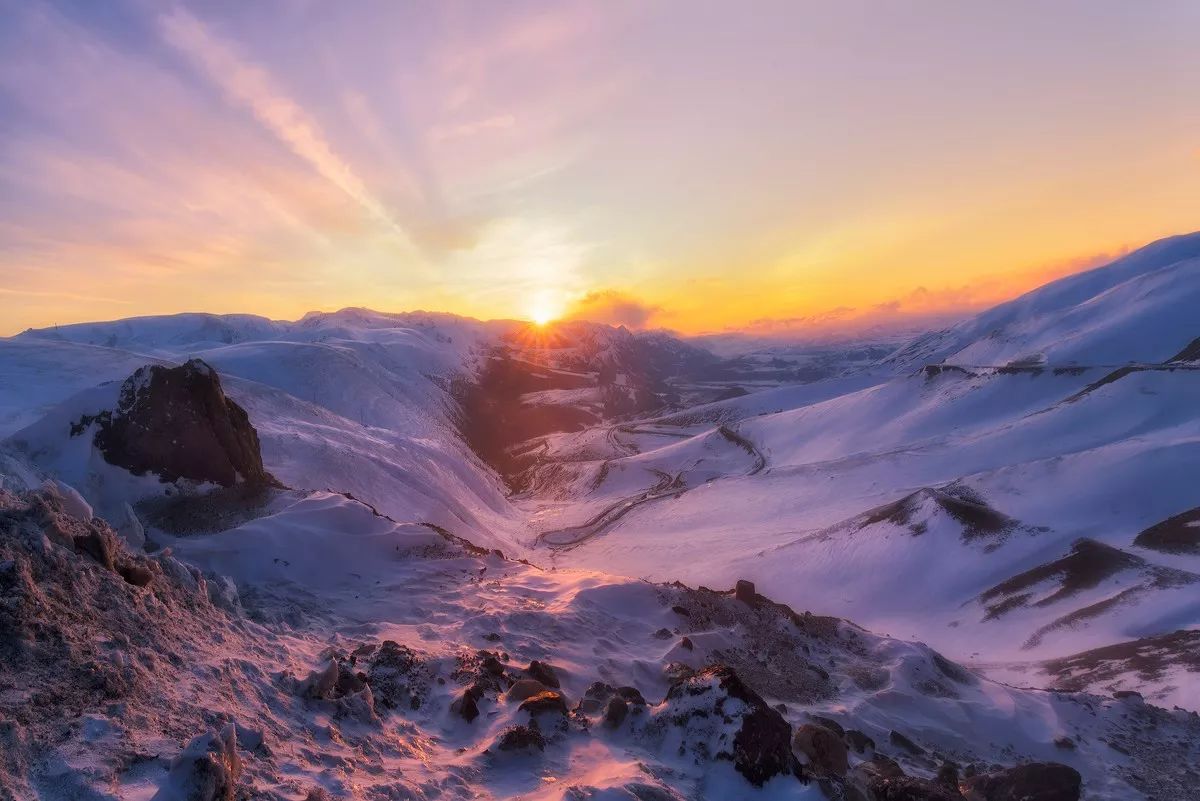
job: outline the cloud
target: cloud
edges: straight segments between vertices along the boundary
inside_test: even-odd
[[[613,325],[623,325],[629,328],[645,328],[654,319],[663,315],[664,311],[662,307],[645,303],[622,291],[611,289],[591,291],[573,303],[565,316],[567,319],[582,320]]]
[[[1063,277],[1107,264],[1132,251],[1128,246],[1113,252],[1102,252],[1048,262],[1029,269],[1004,274],[986,275],[965,284],[931,288],[921,285],[896,298],[861,308],[843,306],[803,316],[755,319],[743,325],[726,327],[726,332],[739,332],[771,338],[821,339],[855,336],[865,333],[882,334],[940,328]]]
[[[316,122],[296,103],[274,85],[270,75],[262,69],[245,61],[228,45],[210,34],[202,22],[181,7],[159,18],[165,40],[190,59],[230,98],[250,110],[260,122],[283,143],[327,180],[359,204],[367,213],[390,229],[409,247],[413,244],[408,232],[390,215],[387,209],[349,165],[336,153]]]

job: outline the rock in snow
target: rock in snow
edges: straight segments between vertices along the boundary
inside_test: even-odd
[[[97,418],[98,428],[93,441],[107,461],[139,475],[151,472],[167,482],[182,478],[229,487],[241,483],[253,487],[277,484],[263,466],[258,436],[243,408],[225,396],[217,372],[198,358],[176,367],[149,365],[136,371],[122,386],[117,408]],[[75,429],[81,432],[89,421],[85,420]]]
[[[152,801],[234,801],[237,782],[241,771],[241,762],[237,753],[237,733],[235,725],[231,723],[220,730],[196,737],[172,763],[167,779],[154,796]]]

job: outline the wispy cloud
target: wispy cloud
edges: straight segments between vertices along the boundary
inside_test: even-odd
[[[399,224],[356,172],[334,149],[316,121],[299,105],[278,88],[265,70],[241,58],[229,44],[212,35],[201,21],[182,8],[176,8],[159,19],[165,39],[201,69],[228,97],[251,111],[257,119],[283,143],[327,180],[355,201],[371,216],[389,228],[411,249],[413,242],[408,232]]]
[[[35,298],[67,299],[89,302],[95,302],[112,303],[126,305],[132,304],[134,301],[128,298],[116,298],[76,293],[64,291],[46,291],[14,289],[0,287],[0,295],[4,295]]]
[[[644,328],[654,320],[664,314],[663,307],[643,301],[627,293],[612,289],[589,292],[573,304],[567,312],[567,318],[616,325],[623,325],[630,328]]]

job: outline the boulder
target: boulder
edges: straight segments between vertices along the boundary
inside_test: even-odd
[[[840,738],[844,738],[846,733],[843,727],[836,721],[830,718],[816,715],[809,715],[814,723],[827,729],[833,732]]]
[[[736,582],[734,595],[735,599],[749,605],[754,605],[756,600],[756,590],[755,586],[752,582],[745,580],[739,580]]]
[[[585,691],[576,710],[586,715],[596,715],[606,710],[608,700],[616,693],[616,689],[606,683],[598,681],[592,683]]]
[[[565,700],[561,693],[555,690],[545,690],[528,698],[520,704],[519,710],[528,712],[532,716],[544,714],[556,714],[564,716],[568,713],[568,708]]]
[[[214,732],[194,738],[183,751],[172,763],[164,783],[153,797],[152,801],[231,801],[235,798],[236,783],[241,771],[241,763],[237,753],[236,727],[232,723],[227,725],[219,732]]]
[[[239,484],[257,488],[278,484],[263,467],[258,436],[243,408],[225,396],[217,373],[202,360],[194,359],[174,368],[152,365],[141,368],[122,384],[117,408],[92,419],[81,420],[71,431],[78,435],[92,422],[99,423],[93,442],[107,461],[138,475],[154,474],[166,481],[187,479],[230,487]]]
[[[617,728],[624,722],[628,715],[629,711],[629,705],[627,701],[618,696],[610,698],[605,711],[604,724],[610,728]]]
[[[843,739],[830,729],[823,726],[812,724],[803,724],[796,730],[792,740],[793,750],[804,755],[808,760],[809,765],[815,773],[827,776],[844,776],[849,768],[848,749]]]
[[[551,665],[534,659],[530,664],[526,671],[531,678],[550,688],[558,689],[561,685],[555,671]]]
[[[1002,770],[976,775],[966,780],[966,796],[969,801],[1077,801],[1081,796],[1082,781],[1079,772],[1065,764],[1050,762],[1041,762],[1020,765]]]
[[[480,684],[476,683],[467,688],[460,697],[451,703],[451,711],[469,723],[473,722],[480,714],[478,702],[483,696],[485,690]]]
[[[865,754],[869,751],[874,751],[875,747],[875,743],[873,739],[861,731],[854,729],[850,729],[845,732],[845,739],[849,746],[858,754]]]
[[[533,679],[520,679],[513,684],[506,693],[506,696],[509,701],[524,701],[551,689],[541,682]]]
[[[506,752],[532,752],[535,748],[539,751],[545,750],[546,740],[536,726],[515,725],[506,729],[501,733],[496,742],[498,750]]]
[[[623,686],[616,689],[616,694],[632,705],[641,706],[646,706],[647,703],[640,691],[636,688],[631,686]]]

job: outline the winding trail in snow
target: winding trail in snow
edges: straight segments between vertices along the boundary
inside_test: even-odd
[[[623,498],[606,507],[583,523],[540,533],[535,540],[535,546],[544,544],[559,551],[578,546],[607,530],[636,507],[664,498],[680,496],[691,488],[683,484],[681,472],[673,475],[654,468],[658,480],[654,485],[640,493]],[[716,430],[724,439],[748,452],[755,460],[749,470],[739,477],[755,476],[767,467],[766,457],[754,443],[727,426],[722,425]],[[616,436],[616,432],[658,434],[662,432],[638,431],[635,427],[617,425],[609,428],[606,434],[610,443],[622,450],[632,450],[631,456],[640,452],[634,447],[621,442]],[[677,436],[673,434],[662,434],[666,436]]]

